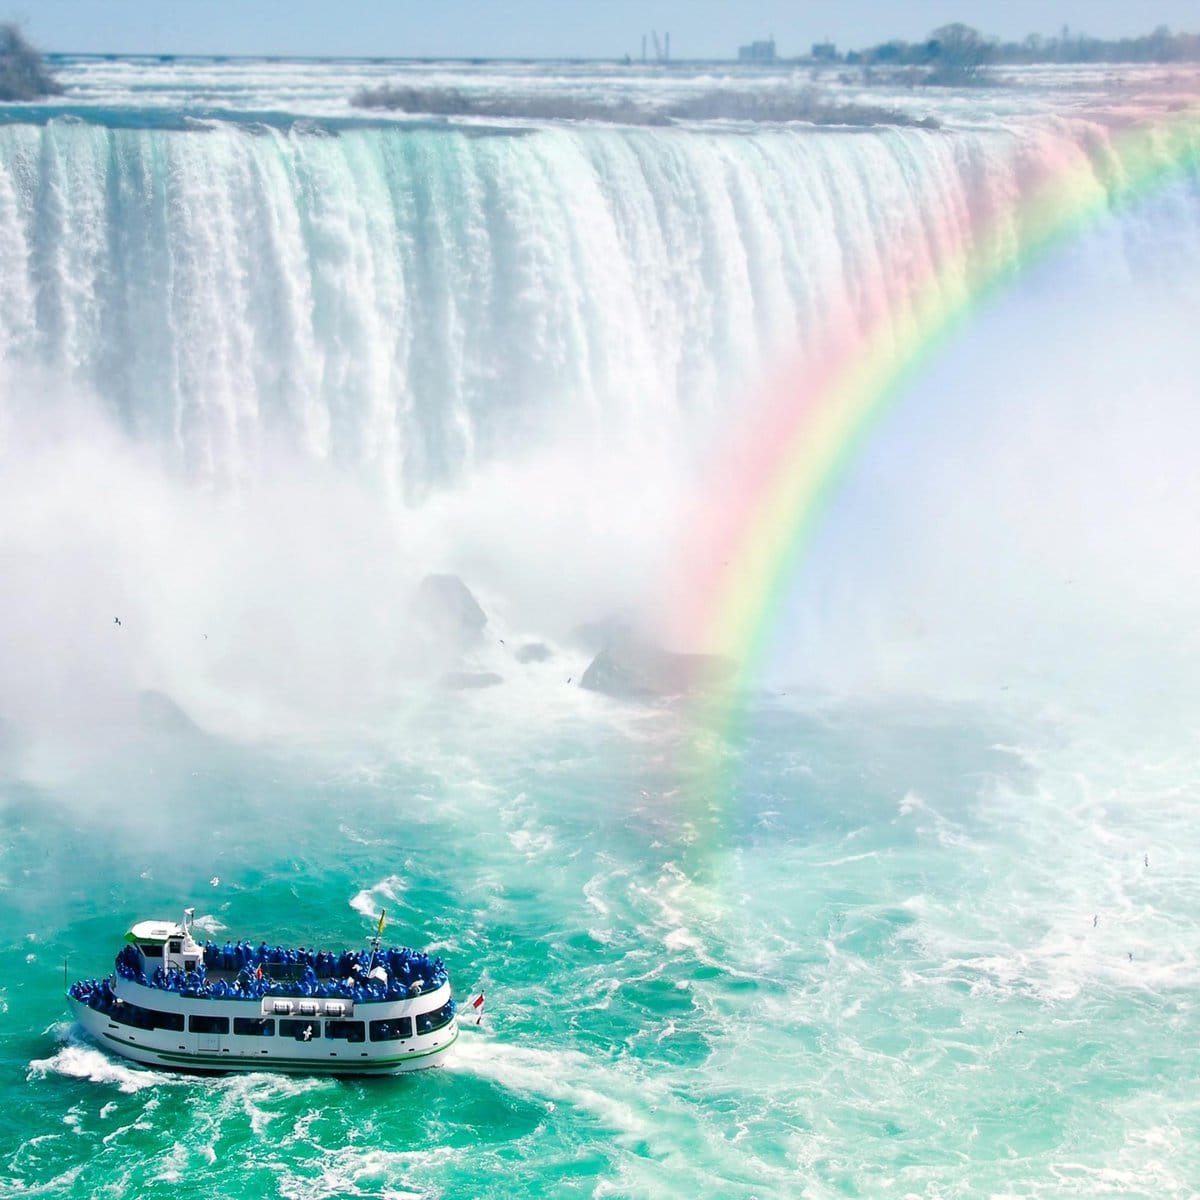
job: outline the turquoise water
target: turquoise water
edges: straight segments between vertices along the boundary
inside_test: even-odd
[[[376,752],[332,761],[183,745],[153,747],[66,790],[5,788],[5,910],[3,1183],[8,1194],[119,1195],[155,1184],[182,1195],[379,1196],[416,1195],[1186,1195],[1197,1169],[1194,881],[1186,795],[1166,760],[1130,769],[1058,729],[1028,729],[966,709],[859,710],[814,702],[805,711],[766,711],[737,798],[724,807],[663,785],[678,739],[674,729],[564,728],[497,736],[495,713],[458,714],[454,754],[427,759]],[[447,1068],[389,1081],[174,1077],[124,1064],[83,1043],[63,1019],[62,960],[81,975],[103,971],[127,922],[187,900],[208,923],[248,935],[348,943],[370,935],[370,914],[386,906],[393,934],[444,953],[460,996],[487,989],[484,1024],[466,1027]]]
[[[722,453],[781,354],[802,369],[830,334],[871,328],[900,349],[911,334],[911,278],[881,265],[901,245],[914,272],[970,237],[971,219],[1073,163],[1103,190],[1121,173],[1112,129],[1192,103],[1197,82],[1153,70],[1020,73],[1002,89],[880,95],[939,129],[606,125],[545,118],[502,125],[361,118],[345,97],[396,72],[424,86],[500,93],[645,103],[713,88],[808,87],[790,74],[667,75],[589,65],[78,62],[63,66],[68,94],[49,107],[4,109],[0,148],[0,1196],[351,1197],[1187,1197],[1200,1187],[1197,679],[1196,280],[1200,278],[1200,181],[1192,172],[1035,265],[925,366],[848,467],[786,597],[738,721],[714,726],[678,699],[635,704],[578,686],[595,648],[581,624],[622,614],[670,644],[680,559],[706,546],[695,499],[721,493]],[[366,942],[386,907],[389,937],[444,956],[459,1000],[488,995],[443,1069],[387,1080],[175,1076],[130,1065],[85,1042],[67,1020],[63,979],[102,974],[130,923],[188,907],[216,935],[333,946]],[[458,571],[487,612],[485,630],[458,643],[424,629],[410,599],[422,575]],[[993,250],[1023,261],[1024,223],[1017,203]],[[946,302],[970,306],[949,276]]]

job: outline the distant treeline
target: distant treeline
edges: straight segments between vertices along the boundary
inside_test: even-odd
[[[929,82],[970,82],[992,65],[1046,63],[1171,63],[1200,61],[1200,34],[1174,33],[1164,26],[1145,36],[1108,40],[1072,33],[1065,25],[1058,38],[1031,34],[1020,42],[1002,42],[960,22],[936,28],[925,41],[916,43],[894,40],[839,56],[822,46],[821,58],[872,67],[920,67]]]

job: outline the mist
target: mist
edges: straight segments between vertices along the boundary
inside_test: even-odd
[[[563,643],[577,625],[635,605],[657,561],[680,482],[662,463],[629,447],[623,455],[587,443],[554,442],[487,469],[417,506],[400,505],[337,468],[296,457],[275,459],[263,479],[235,490],[196,486],[170,473],[153,449],[130,440],[85,397],[56,397],[43,388],[10,404],[5,432],[9,466],[0,482],[0,503],[8,516],[0,533],[5,569],[0,713],[17,725],[104,740],[137,719],[138,694],[153,690],[170,696],[205,729],[237,739],[349,729],[386,711],[415,687],[433,687],[440,672],[458,661],[452,648],[438,648],[411,609],[417,583],[430,572],[452,571],[466,580],[489,614],[489,645],[471,650],[466,659],[490,665],[498,639],[523,635]]]
[[[1200,567],[1191,548],[1200,505],[1193,455],[1200,429],[1193,382],[1200,364],[1183,295],[1143,277],[1116,282],[1070,253],[1043,264],[975,318],[897,398],[826,513],[813,545],[801,562],[768,661],[768,679],[860,693],[896,691],[1040,706],[1069,704],[1152,713],[1192,701],[1190,685],[1200,651],[1194,611]]]
[[[70,742],[103,742],[144,720],[143,695],[162,693],[203,730],[237,741],[352,737],[393,723],[455,667],[496,673],[504,684],[469,703],[511,712],[516,681],[526,704],[540,677],[512,663],[510,638],[548,642],[557,679],[576,678],[589,657],[575,629],[618,612],[673,650],[727,649],[691,643],[666,580],[708,541],[696,501],[722,503],[723,455],[752,417],[778,362],[817,372],[835,331],[857,328],[905,344],[911,278],[955,245],[984,201],[1031,186],[1061,161],[1093,161],[1100,188],[1112,149],[1102,128],[1046,123],[1026,142],[1002,130],[742,135],[604,129],[485,140],[452,132],[360,130],[341,136],[24,128],[0,145],[13,167],[0,225],[8,249],[0,401],[2,603],[0,720]],[[884,690],[953,697],[1146,695],[1182,675],[1194,652],[1192,531],[1200,502],[1190,466],[1198,358],[1187,325],[1200,253],[1194,181],[1189,177],[1036,265],[933,355],[879,424],[833,496],[795,576],[763,669],[763,684],[869,694]],[[464,655],[434,646],[410,609],[414,588],[428,572],[457,572],[489,615],[486,638]],[[37,206],[38,146],[64,197],[58,208]],[[1007,252],[1021,254],[1019,221]]]

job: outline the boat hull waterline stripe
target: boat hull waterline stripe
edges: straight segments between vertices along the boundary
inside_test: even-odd
[[[165,1065],[186,1065],[198,1068],[225,1071],[244,1070],[261,1072],[284,1067],[290,1072],[312,1072],[342,1074],[360,1074],[404,1070],[407,1064],[443,1053],[457,1040],[460,1031],[456,1028],[447,1043],[428,1050],[410,1052],[404,1056],[353,1061],[349,1059],[333,1062],[305,1058],[265,1057],[256,1058],[246,1055],[175,1052],[156,1049],[123,1039],[105,1031],[103,1036],[121,1047],[123,1053],[130,1057],[141,1055],[166,1061]]]

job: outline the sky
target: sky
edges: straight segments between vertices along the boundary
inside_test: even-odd
[[[438,0],[123,0],[0,0],[0,18],[20,21],[33,43],[46,51],[439,57],[640,57],[642,34],[670,32],[673,58],[733,58],[739,44],[774,35],[780,56],[806,53],[814,41],[833,40],[842,51],[896,38],[916,42],[941,24],[959,20],[1005,40],[1019,40],[1029,33],[1057,34],[1063,27],[1105,38],[1149,32],[1160,24],[1177,31],[1200,32],[1199,0],[732,0]]]

